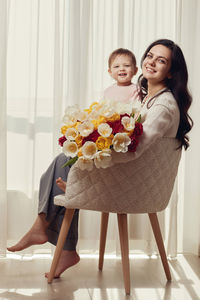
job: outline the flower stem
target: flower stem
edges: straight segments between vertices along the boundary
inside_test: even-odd
[[[77,156],[75,157],[74,157],[68,160],[62,167],[71,166],[78,160],[78,156]]]

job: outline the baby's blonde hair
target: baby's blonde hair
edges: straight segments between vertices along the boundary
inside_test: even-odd
[[[110,68],[113,61],[118,55],[125,55],[130,57],[134,66],[136,66],[136,60],[135,56],[130,50],[122,48],[119,48],[115,50],[110,54],[108,61],[108,67]]]

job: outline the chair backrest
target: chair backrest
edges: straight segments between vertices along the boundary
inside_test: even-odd
[[[127,163],[120,163],[106,169],[97,169],[95,168],[91,171],[82,171],[76,167],[72,167],[69,173],[64,206],[68,208],[75,208],[100,211],[122,213],[146,213],[157,212],[165,209],[169,201],[178,169],[181,153],[181,149],[176,150],[179,144],[177,140],[172,138],[161,138],[153,144],[138,158]],[[58,200],[56,196],[55,203],[59,205]]]

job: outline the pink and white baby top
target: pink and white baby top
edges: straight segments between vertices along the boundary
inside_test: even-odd
[[[135,84],[131,83],[130,85],[126,86],[120,86],[116,84],[114,84],[105,89],[104,92],[103,98],[107,100],[119,101],[120,102],[126,103],[130,101],[131,100],[133,101],[137,99],[137,100],[139,99],[137,86]]]

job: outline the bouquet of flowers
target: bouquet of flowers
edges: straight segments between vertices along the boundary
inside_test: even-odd
[[[88,109],[81,110],[78,106],[70,106],[66,108],[63,120],[64,124],[61,129],[63,136],[59,138],[59,143],[67,157],[71,157],[64,166],[74,164],[82,170],[92,170],[94,165],[98,168],[106,168],[111,165],[112,155],[112,151],[121,152],[125,153],[128,151],[134,152],[139,142],[139,138],[143,132],[143,128],[139,111],[138,105],[133,106],[133,102],[125,103],[112,101],[102,100],[101,101],[92,103]]]

